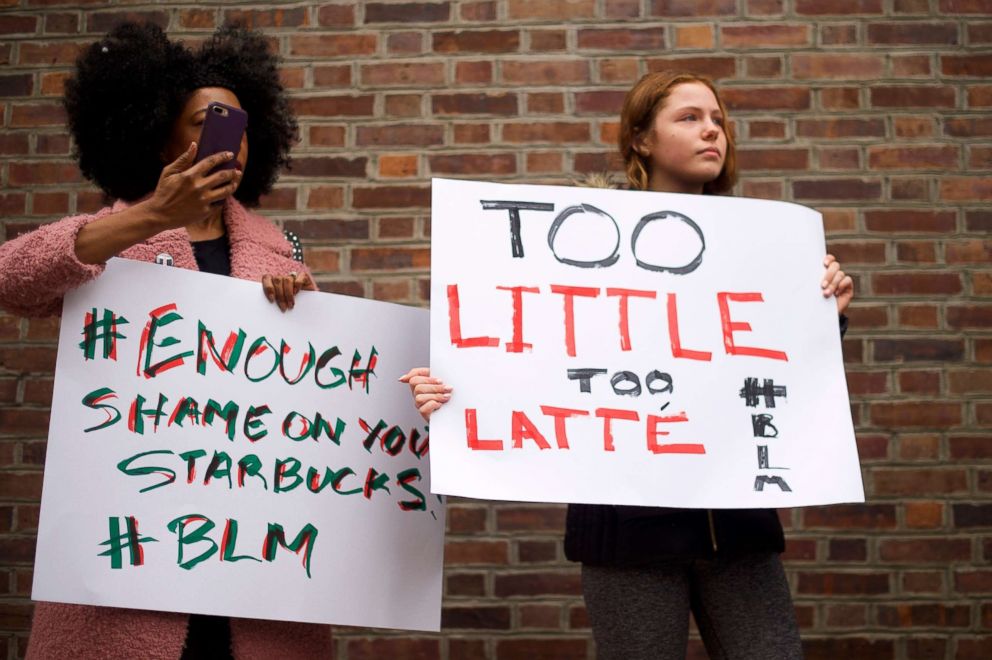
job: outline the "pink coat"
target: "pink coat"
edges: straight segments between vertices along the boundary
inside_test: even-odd
[[[41,602],[36,605],[27,658],[32,659],[86,658],[172,660],[179,658],[184,647],[188,614]],[[64,293],[102,274],[103,266],[82,264],[75,256],[74,245],[79,229],[87,223],[127,207],[121,202],[93,214],[65,218],[0,245],[0,308],[22,316],[58,316]],[[225,207],[224,219],[230,243],[232,276],[259,281],[263,274],[283,274],[301,270],[301,264],[292,259],[290,246],[278,228],[232,199]],[[231,618],[233,656],[239,660],[300,659],[331,657],[330,626]],[[168,254],[176,267],[198,270],[185,228],[165,231],[120,253],[123,258],[154,262],[160,254]]]

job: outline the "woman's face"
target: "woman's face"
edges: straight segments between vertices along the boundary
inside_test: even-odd
[[[637,151],[649,161],[650,189],[658,191],[700,193],[704,184],[716,179],[722,171],[727,151],[727,139],[723,116],[714,94],[708,86],[699,82],[688,82],[675,86],[656,115],[650,129],[638,139]]]
[[[218,102],[241,109],[238,98],[228,89],[217,87],[206,87],[197,89],[192,93],[182,109],[173,126],[171,135],[163,155],[166,163],[171,163],[189,148],[190,143],[195,141],[199,143],[200,135],[206,114],[207,105],[212,102]],[[248,144],[246,133],[242,138],[240,148],[236,158],[241,170],[245,170],[248,153]]]

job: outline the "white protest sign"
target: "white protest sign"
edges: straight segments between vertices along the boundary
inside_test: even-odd
[[[820,214],[799,205],[749,199],[566,187],[510,185],[436,179],[432,181],[432,258],[431,369],[455,390],[449,402],[431,417],[433,491],[488,499],[716,508],[775,507],[863,501],[863,491],[841,356],[836,302],[821,295],[825,245]]]
[[[301,292],[294,309],[284,314],[264,299],[260,284],[115,258],[102,276],[66,296],[61,327],[32,597],[41,600],[294,621],[438,631],[440,620],[444,511],[440,497],[430,494],[427,428],[411,404],[408,386],[396,381],[409,367],[427,362],[427,311],[317,292]]]

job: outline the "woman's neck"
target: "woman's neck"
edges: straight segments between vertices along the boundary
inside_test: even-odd
[[[648,190],[656,192],[665,192],[689,194],[700,194],[703,192],[704,184],[698,184],[676,179],[663,172],[655,171],[651,173],[648,185]]]
[[[189,235],[191,241],[200,241],[218,238],[225,234],[225,227],[223,221],[223,205],[218,205],[215,212],[205,220],[199,221],[186,225],[186,229]]]

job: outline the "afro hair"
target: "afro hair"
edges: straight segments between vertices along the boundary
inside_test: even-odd
[[[236,26],[223,26],[195,53],[181,43],[170,41],[158,26],[151,24],[123,23],[85,50],[77,61],[75,75],[66,82],[65,103],[81,171],[110,197],[134,202],[154,191],[164,164],[161,157],[182,107],[194,90],[204,87],[222,87],[234,92],[248,116],[247,135],[251,154],[235,197],[248,206],[256,206],[261,196],[270,191],[281,170],[290,166],[289,152],[297,137],[297,124],[277,73],[277,59],[261,34]]]

